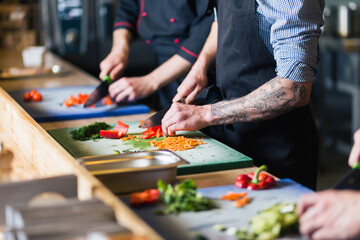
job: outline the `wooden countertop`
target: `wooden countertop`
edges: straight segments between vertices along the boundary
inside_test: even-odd
[[[0,141],[4,143],[4,150],[0,155],[0,182],[24,180],[73,173],[79,176],[79,193],[84,199],[95,195],[114,208],[119,222],[132,230],[136,234],[145,235],[152,239],[160,239],[158,235],[129,209],[123,204],[106,188],[83,168],[79,168],[74,158],[53,139],[45,130],[49,129],[71,127],[77,127],[89,124],[95,121],[104,121],[110,123],[118,121],[140,121],[151,114],[147,114],[75,120],[43,123],[39,124],[35,121],[5,92],[8,91],[33,88],[42,88],[75,85],[93,85],[98,84],[97,79],[48,52],[45,57],[45,66],[51,66],[56,63],[67,69],[70,73],[63,76],[39,77],[22,79],[0,80]],[[233,170],[180,176],[176,179],[181,180],[188,178],[194,179],[198,187],[206,187],[232,184],[238,174],[252,172],[255,168]],[[13,66],[22,67],[21,53],[8,50],[0,50],[0,69],[8,68]]]

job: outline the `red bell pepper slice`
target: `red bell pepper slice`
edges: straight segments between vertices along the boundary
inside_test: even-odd
[[[132,193],[130,197],[130,203],[134,205],[138,205],[147,204],[153,203],[157,201],[159,197],[160,193],[161,192],[157,189],[147,189],[149,190],[144,190],[146,191]]]
[[[142,133],[143,136],[141,136],[138,138],[144,139],[148,139],[152,137],[159,137],[163,136],[161,125],[160,125],[153,127],[149,128],[143,132]]]
[[[276,183],[275,179],[271,176],[267,174],[262,172],[267,170],[267,166],[263,165],[259,167],[255,173],[244,174],[240,174],[237,178],[235,182],[235,186],[239,188],[246,188],[249,190],[257,190],[266,189],[270,188],[276,184]]]
[[[120,121],[117,121],[117,124],[114,130],[100,130],[100,136],[105,137],[103,138],[117,139],[122,137],[126,135],[129,128],[129,125],[125,124]]]
[[[114,139],[118,139],[118,138],[122,137],[120,133],[119,135],[120,132],[111,130],[100,130],[100,136],[104,138]]]
[[[129,127],[130,126],[126,124],[121,122],[122,121],[117,121],[117,124],[115,128],[114,127],[114,131],[117,131],[123,133],[123,136],[127,134]]]

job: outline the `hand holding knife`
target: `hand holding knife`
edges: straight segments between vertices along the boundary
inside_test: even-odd
[[[97,103],[98,102],[104,97],[108,95],[109,91],[109,87],[112,82],[111,77],[110,79],[109,75],[106,75],[103,80],[90,95],[85,103],[83,107],[85,108]]]

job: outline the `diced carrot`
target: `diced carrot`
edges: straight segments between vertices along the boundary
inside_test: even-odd
[[[244,197],[234,202],[233,205],[236,207],[242,207],[246,205],[249,201],[249,200],[248,196],[244,196]]]
[[[238,200],[243,197],[247,196],[247,193],[245,192],[241,192],[237,193],[233,192],[228,192],[228,193],[220,197],[221,200],[226,200],[231,201]]]

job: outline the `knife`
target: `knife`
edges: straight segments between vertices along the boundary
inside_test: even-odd
[[[109,86],[112,82],[111,78],[107,75],[106,75],[103,80],[90,95],[85,103],[83,107],[85,108],[97,103],[98,102],[104,97],[108,94],[109,90]]]
[[[172,104],[169,104],[169,105],[163,108],[156,113],[151,116],[143,121],[139,123],[139,128],[148,128],[157,126],[161,125],[161,121],[164,116],[166,113],[170,108]],[[176,102],[182,103],[185,103],[185,98],[183,98]]]
[[[343,189],[360,190],[360,163],[357,163],[353,165],[351,170],[350,170],[335,184],[333,188],[336,189],[340,190]]]

